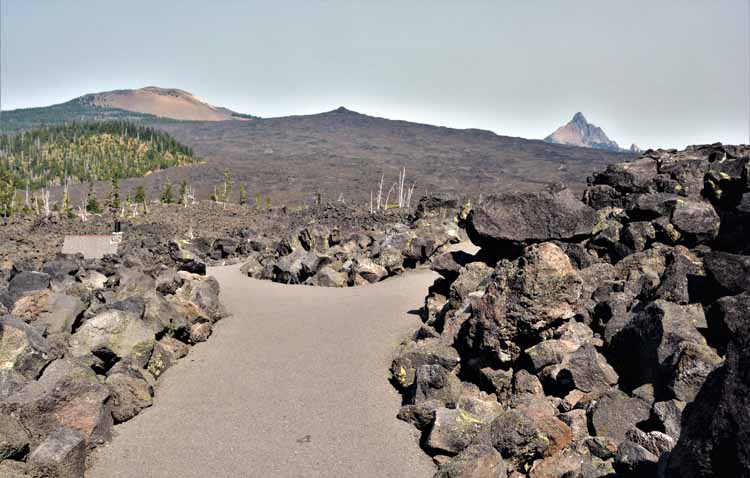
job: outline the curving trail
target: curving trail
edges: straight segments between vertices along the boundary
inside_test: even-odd
[[[222,300],[233,316],[217,323],[210,341],[198,345],[159,380],[155,403],[136,418],[117,427],[114,441],[96,452],[87,475],[93,478],[150,477],[156,478],[303,477],[431,477],[435,469],[430,459],[418,449],[418,437],[413,427],[394,418],[402,401],[388,381],[387,371],[397,344],[419,326],[419,318],[408,311],[419,308],[436,274],[425,270],[416,271],[370,286],[340,289],[284,285],[243,277],[238,265],[213,268],[208,272],[220,281]]]

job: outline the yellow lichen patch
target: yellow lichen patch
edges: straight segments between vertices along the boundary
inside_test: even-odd
[[[155,354],[149,362],[147,370],[153,374],[156,379],[161,375],[166,367],[164,362],[162,359],[161,355]]]
[[[397,379],[399,383],[404,384],[406,383],[407,372],[406,371],[403,367],[399,367],[399,369],[396,375],[396,379]]]
[[[459,410],[459,419],[465,422],[480,424],[484,423],[483,422],[482,420],[467,412],[463,410]]]

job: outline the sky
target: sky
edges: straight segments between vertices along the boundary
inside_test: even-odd
[[[650,0],[608,1],[597,0],[449,1],[314,1],[182,0],[178,2],[93,0],[0,0],[0,106],[3,110],[60,103],[87,93],[153,85],[184,89],[215,105],[263,117],[318,113],[341,106],[375,116],[463,128],[480,128],[511,136],[543,138],[579,111],[624,147],[634,142],[643,147],[677,147],[706,142],[748,143],[750,131],[749,0]]]

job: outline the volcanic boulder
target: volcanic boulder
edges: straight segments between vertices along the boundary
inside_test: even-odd
[[[487,249],[502,252],[503,248],[514,244],[555,240],[566,240],[585,237],[591,234],[596,223],[595,211],[576,198],[570,190],[565,189],[559,190],[551,189],[547,191],[534,193],[508,193],[484,198],[482,203],[470,212],[467,219],[467,233],[474,244]]]
[[[11,317],[0,318],[0,370],[11,370],[30,380],[35,380],[46,365],[54,358],[52,349],[47,341],[37,330],[25,323]]]
[[[568,257],[559,247],[551,243],[544,243],[526,248],[521,258],[514,263],[502,262],[496,267],[494,279],[477,305],[463,330],[463,342],[471,349],[488,354],[501,362],[514,361],[520,356],[522,344],[537,341],[541,332],[555,324],[574,316],[577,302],[580,298],[582,281],[577,272],[572,266]]]
[[[668,476],[687,478],[699,477],[750,476],[750,440],[747,435],[750,428],[750,377],[748,373],[750,361],[750,310],[729,316],[726,324],[733,337],[728,345],[725,365],[711,372],[692,403],[685,408],[682,420],[682,432],[669,460]]]

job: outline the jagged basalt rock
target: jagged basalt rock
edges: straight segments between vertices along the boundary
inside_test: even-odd
[[[459,274],[450,286],[449,299],[450,303],[454,308],[458,307],[467,299],[470,294],[488,283],[492,274],[493,269],[481,262],[472,262],[459,270]]]
[[[413,215],[394,214],[389,220],[389,215],[372,214],[363,221],[372,223],[367,227],[359,226],[343,229],[338,226],[330,227],[313,221],[300,228],[290,231],[279,241],[256,241],[251,237],[240,237],[236,252],[230,254],[229,258],[242,257],[246,261],[241,270],[243,274],[256,278],[289,284],[302,284],[327,287],[342,287],[366,285],[380,281],[433,261],[447,250],[449,245],[459,242],[458,215],[457,201],[433,201],[423,200]],[[383,225],[378,219],[386,221]]]
[[[189,349],[188,345],[172,337],[164,337],[156,343],[148,364],[147,369],[156,379],[181,358],[188,354]]]
[[[23,458],[28,451],[31,439],[29,433],[22,425],[17,418],[11,415],[2,415],[0,418],[0,460],[11,459],[16,459]]]
[[[30,384],[23,390],[0,403],[0,411],[17,416],[25,429],[29,431],[33,445],[40,443],[47,436],[62,426],[74,429],[82,434],[88,446],[93,447],[110,439],[113,421],[108,400],[110,396],[109,390],[94,379],[77,379],[73,377],[68,377],[54,384],[54,388],[42,387],[37,388]]]
[[[696,326],[706,324],[702,309],[697,308],[697,314],[692,313],[696,310],[689,306],[682,306],[664,301],[658,300],[645,306],[612,340],[610,354],[617,362],[623,364],[619,368],[624,384],[634,388],[645,383],[661,383],[665,378],[664,370],[670,370],[668,361],[680,351],[680,344],[692,343],[698,346],[706,345],[705,339]]]
[[[44,367],[54,358],[54,354],[48,342],[37,330],[26,324],[9,316],[0,319],[0,369],[14,371],[29,380],[35,380],[39,375]]]
[[[71,333],[74,323],[84,309],[84,305],[80,298],[70,295],[43,290],[26,294],[17,300],[11,313],[15,317],[25,321],[45,330],[47,334]]]
[[[573,389],[588,393],[605,391],[618,382],[618,375],[601,354],[597,352],[593,344],[587,343],[574,351],[567,353],[559,363],[548,367],[541,371],[540,375],[550,384],[549,389],[556,389],[560,393]]]
[[[44,272],[13,270],[7,289],[4,277],[0,282],[0,299],[9,315],[0,317],[0,418],[0,476],[83,478],[87,451],[111,439],[113,423],[128,420],[153,403],[155,379],[187,353],[190,344],[207,338],[213,322],[227,315],[219,300],[218,284],[215,279],[163,267],[149,268],[136,254],[89,261],[76,257],[57,257],[40,267]]]
[[[707,255],[704,259],[707,274],[714,283],[719,289],[721,295],[736,295],[750,290],[750,256],[746,256],[716,251]]]
[[[500,453],[491,446],[478,444],[469,446],[459,454],[441,466],[439,470],[434,476],[434,478],[494,478],[499,476],[503,476],[507,473],[506,469],[506,465]]]
[[[652,410],[652,418],[666,434],[675,440],[679,438],[681,434],[681,419],[686,403],[679,400],[673,399],[654,403]]]
[[[73,335],[71,339],[72,353],[76,356],[84,356],[88,354],[93,354],[102,357],[114,357],[118,359],[130,359],[143,366],[147,364],[152,352],[155,341],[155,335],[134,313],[116,310],[106,311],[87,321]]]
[[[595,174],[592,181],[594,185],[605,185],[610,187],[622,194],[635,193],[644,193],[652,191],[651,183],[657,172],[657,162],[649,158],[645,158],[627,162],[608,166],[605,171]]]
[[[69,428],[62,427],[50,434],[30,455],[28,461],[33,476],[53,476],[59,478],[80,478],[84,476],[85,468],[86,444],[85,438],[78,432]]]
[[[325,266],[317,271],[314,276],[308,278],[305,282],[306,284],[311,285],[325,287],[346,287],[348,284],[348,278],[346,273],[336,271],[333,267]]]
[[[723,363],[722,359],[715,351],[705,344],[685,341],[679,344],[679,348],[670,358],[666,368],[672,372],[668,376],[666,388],[676,399],[688,402],[693,401],[709,374]]]
[[[510,477],[617,476],[654,478],[750,476],[749,425],[748,337],[750,310],[750,265],[747,242],[750,218],[750,147],[715,144],[689,147],[685,150],[650,150],[632,162],[611,166],[590,178],[581,204],[558,187],[538,194],[507,194],[486,199],[467,214],[467,235],[482,249],[475,255],[452,253],[437,257],[432,268],[440,274],[426,296],[421,335],[458,352],[458,361],[439,372],[464,381],[456,409],[442,408],[440,430],[444,453],[459,454],[445,463],[437,476],[483,476],[483,463],[497,462],[488,445],[499,453]],[[472,426],[458,426],[457,418],[472,386],[491,394],[488,402],[504,408],[490,422],[473,412]],[[437,392],[432,401],[410,410],[412,421],[427,434],[447,399]],[[466,466],[466,457],[476,455],[476,466]]]
[[[615,469],[626,476],[655,476],[658,469],[658,457],[641,445],[628,441],[624,441],[619,445],[615,461]]]
[[[451,409],[456,407],[463,391],[461,382],[456,375],[450,372],[440,365],[434,365],[423,365],[416,369],[415,376],[415,381],[408,396],[409,401],[415,405],[420,405],[428,401],[438,401]]]
[[[467,232],[473,243],[492,252],[503,253],[503,249],[519,243],[530,242],[540,242],[561,239],[567,240],[590,235],[595,226],[596,218],[594,210],[580,201],[568,189],[558,190],[552,189],[544,192],[515,194],[509,193],[485,198],[480,206],[471,211],[467,219]]]
[[[155,379],[145,370],[134,368],[123,362],[119,363],[124,365],[110,371],[105,382],[111,392],[111,397],[112,416],[117,423],[129,420],[138,414],[142,410],[152,405],[153,401]]]
[[[9,292],[16,297],[18,297],[26,293],[31,292],[48,289],[50,285],[50,275],[41,272],[31,271],[23,271],[13,276],[8,285]]]
[[[750,309],[746,308],[740,313],[727,317],[726,325],[731,333],[731,339],[727,347],[725,364],[710,373],[693,401],[683,410],[682,429],[677,443],[670,457],[668,469],[669,476],[692,477],[719,476],[750,476],[750,449],[745,436],[750,428],[750,378],[747,372],[750,361]]]
[[[482,419],[466,411],[458,409],[438,408],[435,413],[435,417],[431,427],[426,436],[426,440],[425,445],[432,450],[445,454],[454,455],[459,453],[472,443],[473,440],[486,424]]]
[[[485,443],[494,447],[506,461],[516,465],[544,455],[550,447],[550,439],[531,418],[515,410],[508,410],[496,417],[477,439],[477,443]]]
[[[397,357],[393,362],[391,368],[391,375],[396,384],[405,390],[414,383],[416,373],[416,369],[424,365],[438,365],[448,370],[453,370],[458,364],[460,360],[458,352],[453,348],[438,339],[433,338],[415,342],[411,341],[406,343],[401,349]]]
[[[631,427],[649,419],[650,415],[650,405],[639,397],[631,397],[619,390],[613,389],[596,401],[590,411],[590,422],[595,436],[604,436],[612,439],[618,443],[626,439],[626,433]]]
[[[464,328],[462,340],[468,348],[479,353],[486,353],[499,362],[515,360],[520,356],[522,344],[536,341],[544,330],[575,315],[575,306],[580,297],[581,289],[581,279],[570,263],[568,256],[557,246],[551,243],[545,243],[528,247],[520,259],[513,263],[501,262],[496,267],[494,275],[481,300],[473,307],[473,311]]]

